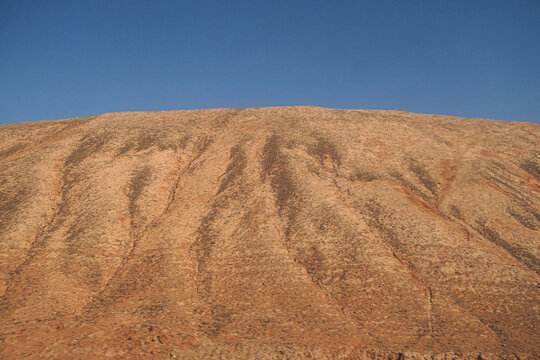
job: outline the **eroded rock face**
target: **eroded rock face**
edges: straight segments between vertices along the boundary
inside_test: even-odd
[[[87,358],[202,359],[206,358],[425,359],[533,358],[540,353],[540,200],[540,125],[424,115],[390,111],[337,110],[309,107],[115,113],[88,118],[0,126],[0,357],[4,359]]]

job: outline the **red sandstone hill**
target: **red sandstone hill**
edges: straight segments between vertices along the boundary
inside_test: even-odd
[[[135,359],[445,359],[536,358],[540,352],[540,125],[415,114],[393,111],[335,110],[312,107],[285,107],[186,111],[113,113],[87,118],[0,126],[0,358],[5,359]]]

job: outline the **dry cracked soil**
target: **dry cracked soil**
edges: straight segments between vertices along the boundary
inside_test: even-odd
[[[0,359],[537,359],[540,352],[540,124],[413,114],[397,111],[336,110],[314,107],[285,107],[181,111],[109,113],[93,117],[0,126]]]

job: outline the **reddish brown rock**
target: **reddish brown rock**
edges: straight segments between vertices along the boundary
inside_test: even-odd
[[[540,151],[540,125],[425,115],[394,111],[333,110],[313,107],[289,107],[187,111],[111,113],[95,117],[0,126],[0,359],[42,358],[269,359],[279,358],[346,359],[532,359],[540,353]]]

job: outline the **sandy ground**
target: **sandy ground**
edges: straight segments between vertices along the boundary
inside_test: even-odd
[[[182,111],[109,113],[94,117],[0,126],[0,359],[138,359],[446,359],[535,358],[540,352],[540,125],[416,114],[394,111],[336,110],[313,107],[287,107]]]

